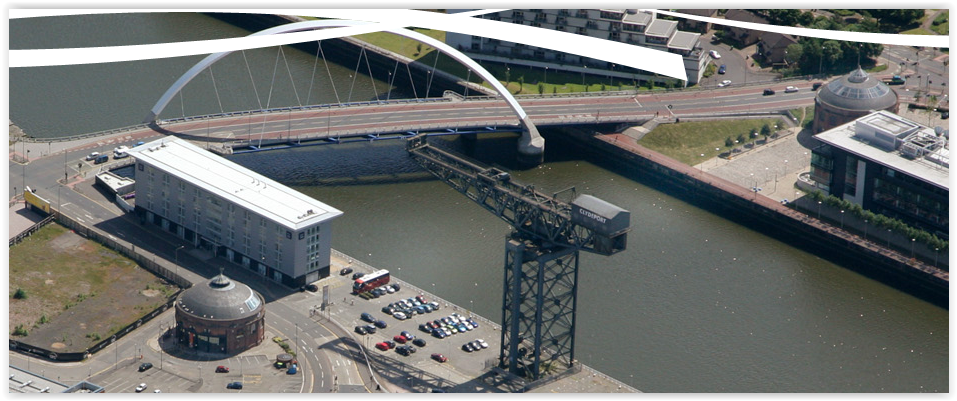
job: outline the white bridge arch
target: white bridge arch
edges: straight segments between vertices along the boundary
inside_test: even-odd
[[[383,26],[383,31],[398,35],[418,41],[438,49],[469,68],[486,81],[503,97],[509,106],[519,118],[524,129],[519,142],[518,150],[522,156],[535,158],[540,160],[544,150],[544,140],[519,103],[497,79],[488,71],[469,57],[443,42],[423,34],[408,29]],[[155,104],[145,122],[150,123],[155,122],[158,116],[173,98],[184,86],[205,69],[232,52],[230,51],[211,54],[196,64],[186,72],[176,81],[172,85]],[[317,29],[322,28],[357,26],[375,24],[370,22],[350,20],[314,20],[285,24],[250,34],[250,36],[268,35]]]

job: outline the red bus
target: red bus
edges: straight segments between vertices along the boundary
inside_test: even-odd
[[[381,270],[379,271],[365,275],[355,280],[353,286],[353,294],[357,294],[368,291],[389,283],[390,279],[390,274],[388,270]]]

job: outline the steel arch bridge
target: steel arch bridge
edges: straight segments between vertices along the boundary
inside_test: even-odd
[[[469,57],[443,42],[423,34],[403,28],[385,27],[381,30],[418,41],[438,49],[469,68],[486,81],[501,95],[512,110],[519,118],[522,128],[522,132],[518,145],[519,154],[524,158],[540,161],[543,156],[544,148],[544,141],[537,129],[517,100],[491,73]],[[211,54],[196,64],[182,75],[160,98],[151,110],[144,123],[154,123],[158,116],[181,89],[201,72],[233,51]],[[250,34],[249,36],[269,35],[333,27],[344,27],[374,24],[370,22],[350,20],[319,20],[290,23],[278,26]]]

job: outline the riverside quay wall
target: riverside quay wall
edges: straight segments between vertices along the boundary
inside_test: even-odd
[[[933,303],[946,308],[949,300],[949,273],[891,250],[782,204],[729,181],[699,170],[636,144],[633,139],[621,134],[600,135],[592,131],[569,127],[561,130],[561,135],[546,136],[546,140],[573,141],[575,146],[591,153],[611,167],[638,181],[663,189],[671,194],[785,242]]]

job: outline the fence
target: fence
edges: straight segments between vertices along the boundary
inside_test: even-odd
[[[55,361],[80,361],[101,350],[167,310],[171,306],[182,291],[193,284],[189,281],[156,262],[156,255],[136,248],[94,228],[90,228],[65,215],[56,212],[20,235],[34,232],[40,227],[54,220],[78,234],[101,244],[116,251],[133,260],[146,269],[169,282],[179,286],[179,290],[162,305],[119,331],[108,338],[81,352],[59,353],[29,344],[13,340],[9,341],[10,350],[25,353]]]
[[[10,245],[11,247],[23,241],[22,240],[31,235],[47,224],[54,220],[54,216],[51,215],[42,220],[16,236],[10,239]]]

